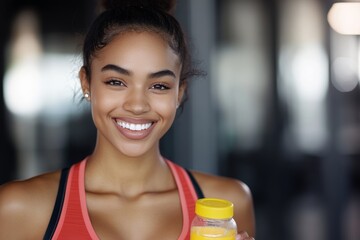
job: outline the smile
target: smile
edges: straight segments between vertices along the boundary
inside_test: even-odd
[[[152,122],[140,124],[130,123],[122,121],[117,121],[117,123],[120,127],[133,131],[141,131],[149,129],[153,123]]]

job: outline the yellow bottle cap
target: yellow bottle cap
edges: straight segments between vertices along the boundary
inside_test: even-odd
[[[233,203],[229,201],[223,199],[211,198],[203,198],[197,200],[195,208],[195,213],[199,216],[204,218],[221,219],[228,219],[233,217]]]

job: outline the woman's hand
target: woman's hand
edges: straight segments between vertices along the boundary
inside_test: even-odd
[[[256,240],[252,237],[249,237],[248,233],[244,231],[242,232],[241,232],[236,236],[236,240]]]

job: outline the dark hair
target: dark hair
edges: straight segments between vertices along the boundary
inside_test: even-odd
[[[180,84],[186,84],[189,78],[197,74],[196,70],[192,69],[191,59],[188,50],[187,44],[181,27],[178,21],[169,13],[174,7],[176,1],[164,0],[140,0],[118,1],[114,0],[112,1],[103,1],[103,5],[105,9],[96,19],[91,26],[85,38],[83,49],[83,66],[88,77],[90,80],[91,74],[91,63],[94,56],[96,56],[97,51],[103,48],[113,40],[117,35],[131,31],[147,31],[154,32],[162,36],[168,43],[171,48],[179,57],[182,66],[180,78]]]

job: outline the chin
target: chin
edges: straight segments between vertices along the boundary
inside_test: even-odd
[[[140,144],[124,144],[117,150],[123,155],[130,158],[140,158],[146,155],[151,151],[150,148],[147,148],[142,145],[140,147]]]

